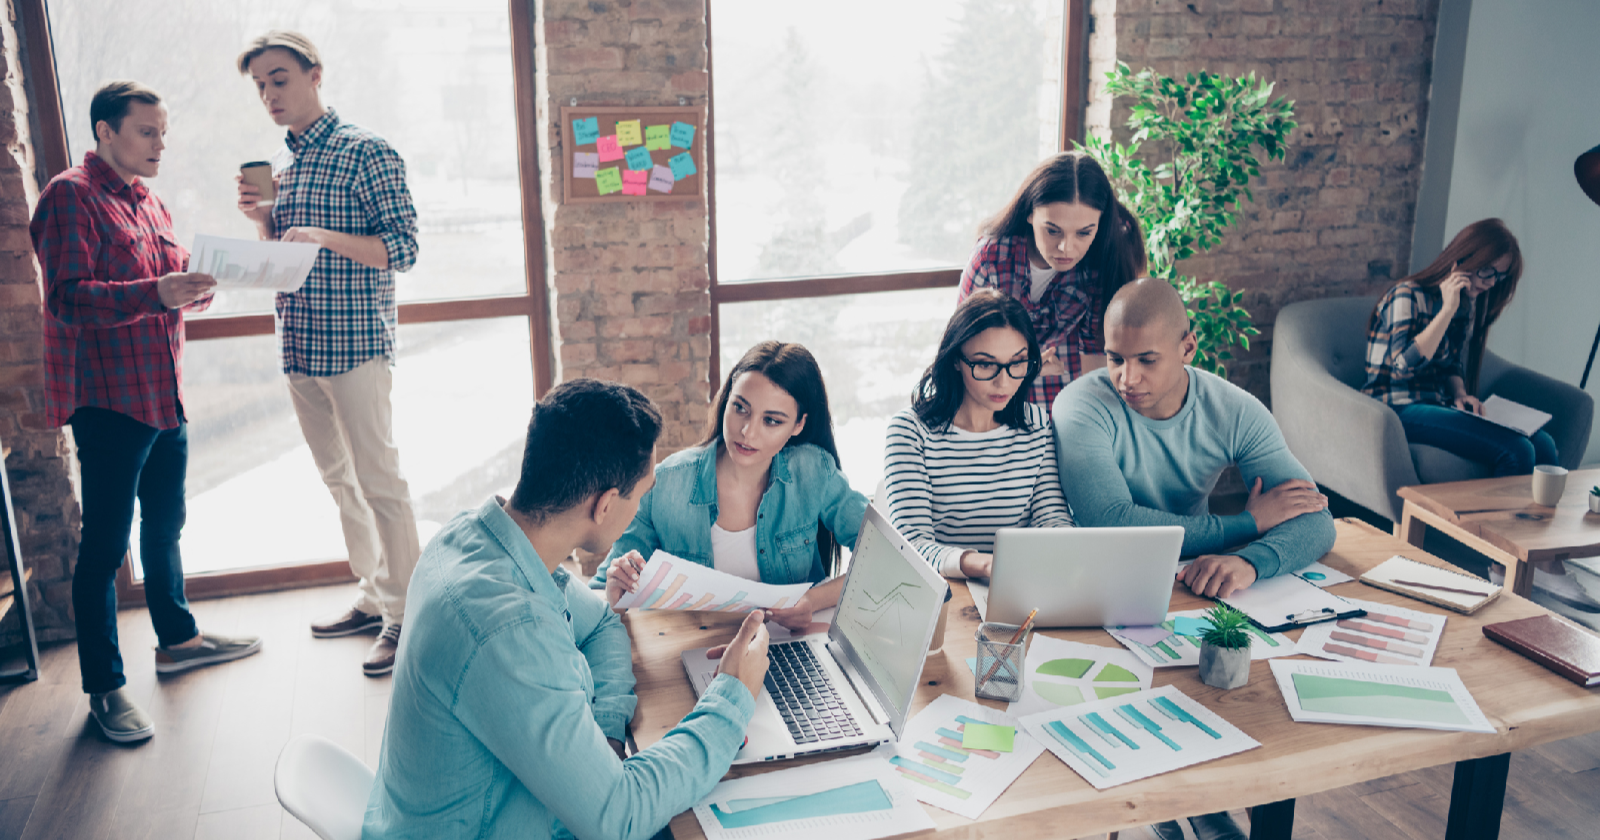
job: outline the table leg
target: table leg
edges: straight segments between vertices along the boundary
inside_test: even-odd
[[[1502,585],[1517,595],[1526,598],[1530,598],[1533,585],[1534,574],[1532,564],[1518,559],[1507,559],[1503,564],[1506,578]]]
[[[1498,837],[1509,765],[1510,753],[1457,762],[1448,813],[1446,840],[1494,840]]]
[[[1403,505],[1401,522],[1397,523],[1395,536],[1414,547],[1422,548],[1427,527],[1426,523],[1414,515],[1413,503],[1408,500]]]
[[[1254,806],[1250,814],[1250,840],[1290,840],[1292,834],[1293,826],[1295,799],[1288,799],[1277,802]]]

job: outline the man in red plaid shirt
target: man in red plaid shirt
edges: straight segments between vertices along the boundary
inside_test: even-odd
[[[140,509],[140,544],[149,612],[158,637],[156,671],[171,672],[246,656],[260,649],[258,637],[233,638],[199,631],[185,599],[179,540],[185,517],[186,427],[181,390],[184,312],[207,308],[215,281],[210,275],[184,272],[189,253],[177,243],[167,209],[142,181],[159,171],[167,113],[158,94],[138,82],[122,81],[105,84],[91,100],[90,115],[97,144],[80,165],[55,176],[41,193],[29,231],[45,278],[43,323],[48,424],[72,426],[80,467],[82,531],[72,590],[82,682],[94,717],[107,737],[116,742],[142,741],[154,733],[154,722],[127,696],[117,633],[115,575],[127,552],[136,499]]]

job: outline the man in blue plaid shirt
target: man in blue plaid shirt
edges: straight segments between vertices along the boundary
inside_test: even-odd
[[[278,294],[276,306],[283,364],[299,422],[324,481],[338,504],[351,567],[360,579],[358,600],[345,614],[312,624],[315,637],[341,636],[383,628],[362,669],[370,676],[392,671],[404,613],[407,587],[420,550],[412,503],[392,435],[391,387],[397,324],[394,272],[409,270],[418,256],[416,216],[400,156],[379,136],[343,121],[320,101],[321,61],[315,46],[300,33],[275,30],[253,40],[238,60],[239,72],[251,76],[274,123],[288,128],[287,147],[273,160],[276,200],[266,204],[259,189],[239,181],[239,209],[257,225],[262,239],[316,243],[322,248],[308,280],[298,292]]]

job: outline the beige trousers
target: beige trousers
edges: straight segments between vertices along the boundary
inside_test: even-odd
[[[317,377],[289,374],[289,391],[304,435],[323,480],[338,507],[351,568],[360,579],[357,610],[382,616],[386,625],[403,622],[407,587],[421,550],[408,485],[401,473],[398,452],[392,437],[392,371],[388,358],[379,356],[335,377]]]

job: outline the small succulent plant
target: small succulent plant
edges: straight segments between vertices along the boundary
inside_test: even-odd
[[[1247,628],[1249,619],[1240,611],[1223,603],[1219,603],[1206,612],[1205,617],[1211,626],[1201,632],[1201,638],[1203,642],[1217,648],[1230,649],[1248,648],[1250,644],[1250,637]]]

